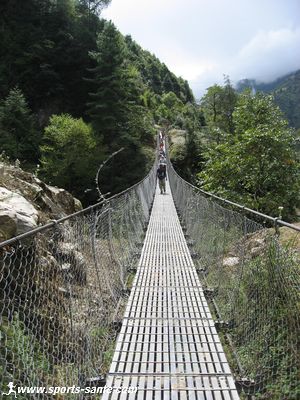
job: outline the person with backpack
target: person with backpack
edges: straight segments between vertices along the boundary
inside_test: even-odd
[[[159,164],[159,168],[157,170],[157,176],[159,184],[159,188],[161,193],[162,194],[166,193],[166,165],[162,164]]]

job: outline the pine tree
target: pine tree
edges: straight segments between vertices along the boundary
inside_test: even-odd
[[[89,112],[97,139],[103,144],[108,155],[122,147],[125,149],[107,166],[108,170],[103,170],[103,174],[107,176],[106,181],[102,182],[104,192],[115,192],[135,182],[143,176],[145,172],[146,160],[142,150],[142,138],[147,141],[147,135],[150,131],[149,123],[144,122],[147,118],[147,111],[142,105],[142,95],[145,89],[139,72],[128,60],[128,50],[124,39],[112,23],[108,22],[97,38],[98,51],[91,53],[92,58],[97,62],[97,66],[91,70],[94,76],[90,81],[95,89],[90,95]],[[126,169],[123,168],[126,163]]]
[[[38,133],[35,128],[34,120],[25,98],[21,90],[17,88],[10,91],[0,108],[0,149],[6,153],[12,160],[18,159],[29,164],[35,163],[38,159],[39,137]]]
[[[97,136],[103,138],[104,144],[110,148],[115,140],[120,134],[120,130],[126,120],[128,96],[127,89],[125,60],[126,46],[122,37],[113,24],[109,21],[99,35],[97,42],[98,50],[91,53],[91,57],[96,61],[97,66],[89,71],[93,74],[93,78],[89,80],[93,85],[95,89],[94,93],[90,93],[91,100],[88,104],[90,116]]]

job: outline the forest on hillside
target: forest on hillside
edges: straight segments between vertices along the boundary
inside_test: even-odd
[[[195,107],[194,98],[187,82],[177,77],[153,55],[143,49],[129,36],[123,37],[113,24],[99,17],[101,9],[110,1],[64,0],[30,0],[23,2],[4,0],[0,6],[1,44],[0,81],[0,146],[2,157],[13,162],[18,159],[22,167],[36,172],[42,178],[52,184],[66,188],[86,203],[96,201],[95,176],[99,165],[115,151],[124,148],[101,172],[100,181],[102,192],[116,193],[143,178],[153,162],[155,142],[154,123],[164,124],[168,116],[170,104],[176,103],[188,107]]]
[[[282,218],[295,222],[299,200],[299,132],[289,125],[272,94],[258,92],[254,95],[250,90],[236,91],[227,76],[223,85],[212,85],[197,104],[187,81],[174,75],[156,56],[145,50],[129,36],[123,36],[112,23],[101,18],[101,9],[109,4],[111,0],[28,0],[22,3],[15,0],[3,0],[0,5],[0,151],[2,161],[14,163],[18,159],[22,167],[33,172],[48,183],[66,188],[86,205],[97,200],[95,177],[99,166],[112,154],[122,149],[100,172],[99,181],[102,192],[114,194],[141,180],[153,164],[157,125],[170,132],[172,161],[180,174],[189,181],[221,196],[277,217],[282,206]],[[280,87],[274,96],[288,98],[293,95],[292,90]]]
[[[280,107],[291,126],[299,130],[300,128],[300,70],[281,77],[269,83],[260,83],[255,80],[249,79],[245,79],[238,82],[237,89],[241,93],[245,88],[249,88],[266,93],[272,94],[274,97],[275,103]]]

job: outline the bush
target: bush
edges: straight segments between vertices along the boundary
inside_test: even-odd
[[[91,126],[86,124],[82,119],[73,119],[70,115],[65,114],[61,115],[53,115],[50,120],[50,124],[45,128],[44,143],[41,147],[41,152],[42,156],[41,161],[42,166],[41,173],[48,181],[58,186],[63,187],[81,197],[84,191],[91,183],[95,176],[97,167],[97,161],[102,159],[102,154],[101,150],[96,144]]]

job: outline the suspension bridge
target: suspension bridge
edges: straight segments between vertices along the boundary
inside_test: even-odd
[[[296,400],[300,394],[299,377],[299,254],[291,244],[283,246],[280,236],[282,227],[292,233],[293,244],[299,240],[299,228],[274,218],[257,213],[259,217],[273,223],[276,229],[268,229],[251,216],[250,210],[199,190],[180,178],[170,164],[168,168],[167,192],[163,196],[156,188],[156,164],[144,180],[125,191],[86,209],[0,244],[0,314],[1,318],[0,389],[4,394],[12,381],[14,386],[32,389],[19,397],[41,399],[53,398],[53,387],[57,396],[75,398],[98,398],[101,392],[103,399],[163,399],[232,400],[240,398],[237,389],[245,395],[278,400]],[[136,387],[132,394],[118,389]],[[86,392],[84,388],[95,386],[95,392]],[[104,385],[118,390],[102,391]],[[107,376],[100,375],[108,370]]]
[[[167,185],[167,193],[162,195],[157,189],[155,196],[150,220],[130,297],[127,305],[121,330],[107,381],[108,387],[123,387],[134,386],[138,387],[138,399],[151,399],[239,399],[229,367],[209,309],[178,218],[169,185]],[[103,399],[108,399],[111,395],[105,395]]]

